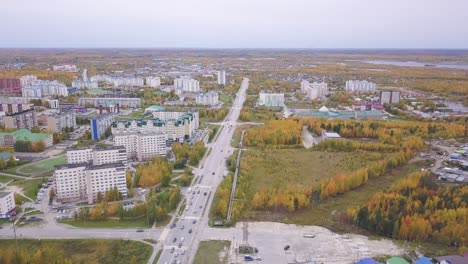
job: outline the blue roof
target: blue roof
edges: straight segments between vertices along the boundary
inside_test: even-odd
[[[424,256],[420,258],[414,263],[417,264],[433,264],[430,260],[430,259]]]
[[[378,262],[375,260],[371,258],[364,258],[360,260],[356,263],[359,264],[380,264],[380,262]]]
[[[2,158],[6,160],[9,159],[12,154],[7,152],[0,152],[0,158]]]

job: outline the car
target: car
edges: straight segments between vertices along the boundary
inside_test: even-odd
[[[187,206],[186,205],[185,210],[188,210],[189,208],[189,206]]]
[[[197,214],[197,211],[194,211],[194,214]]]
[[[175,250],[175,248],[173,246],[170,251],[172,254]]]
[[[200,194],[200,190],[198,190],[197,194]]]
[[[286,251],[291,247],[288,245],[286,245],[284,248],[285,252]]]
[[[190,204],[191,205],[194,203],[191,201]]]
[[[172,264],[176,264],[176,260],[174,258],[171,263]]]
[[[175,257],[178,257],[179,255],[179,253],[177,251],[175,254]]]
[[[177,240],[177,238],[173,238],[173,242],[174,244]]]
[[[212,175],[215,175],[215,172],[213,172]]]
[[[178,248],[181,248],[182,247],[182,243],[179,243],[178,246]]]
[[[185,255],[186,251],[185,249],[184,249],[181,254],[181,255]]]
[[[139,230],[136,230],[136,232],[143,232],[145,231],[141,229],[137,229]]]
[[[194,195],[197,193],[194,191],[191,193]]]
[[[183,242],[184,242],[184,237],[181,237],[180,241]]]
[[[194,220],[193,219],[192,224],[195,224],[196,222],[196,220]]]
[[[192,229],[189,229],[188,233],[191,234],[192,233]]]
[[[169,227],[172,229],[176,227],[176,224],[174,223]]]
[[[202,205],[200,205],[199,208],[202,209]]]
[[[208,195],[207,194],[207,192],[204,192],[204,196]]]
[[[184,229],[184,225],[182,225],[181,228],[182,231]]]
[[[192,195],[190,199],[193,199],[195,197],[193,196]]]

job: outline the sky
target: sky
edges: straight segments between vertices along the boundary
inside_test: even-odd
[[[460,49],[468,49],[468,0],[462,0],[82,0],[76,1],[62,0],[2,0],[0,7],[0,47],[7,48],[204,48],[391,48],[401,49],[408,48],[431,49],[435,48]]]

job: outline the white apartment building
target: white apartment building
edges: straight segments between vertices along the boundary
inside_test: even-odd
[[[124,132],[118,133],[113,136],[114,146],[122,146],[126,151],[126,158],[131,159],[135,159],[141,161],[152,158],[157,155],[162,156],[166,156],[166,135],[161,132],[152,133],[137,131],[130,131],[128,132]]]
[[[201,93],[197,94],[196,99],[196,104],[209,105],[215,105],[219,103],[218,93],[216,92],[211,91],[206,93]]]
[[[80,148],[68,149],[66,153],[67,164],[74,164],[87,163],[95,165],[99,165],[115,163],[121,163],[126,164],[127,160],[126,150],[123,146],[119,145],[120,146],[96,147],[88,147]]]
[[[125,174],[126,170],[126,166],[121,162],[119,163],[114,163],[98,165],[93,165],[85,163],[68,164],[57,166],[54,174],[55,180],[55,188],[57,200],[64,202],[74,201],[86,199],[90,205],[97,200],[97,195],[99,192],[104,195],[106,191],[116,187],[121,194],[126,197],[128,193],[127,191]]]
[[[9,218],[12,216],[16,215],[16,214],[15,205],[16,207],[14,196],[14,192],[0,192],[0,218]]]
[[[174,79],[174,89],[176,90],[176,94],[180,94],[184,92],[200,92],[200,90],[199,81],[186,77],[181,77],[183,78],[178,78]]]
[[[163,133],[165,136],[166,144],[170,144],[173,142],[184,142],[185,139],[192,138],[194,131],[199,127],[199,120],[198,113],[166,112],[168,114],[159,114],[165,112],[155,112],[157,116],[164,117],[161,115],[166,115],[164,119],[154,118],[156,119],[126,121],[117,121],[112,124],[112,133],[114,138],[116,138],[120,135],[126,135],[134,133],[138,134],[154,134]],[[180,116],[176,118],[166,118],[170,116]]]
[[[68,96],[68,90],[65,84],[61,83],[57,81],[45,81],[40,80],[32,82],[32,85],[23,87],[22,90],[22,97],[43,97],[55,95],[62,96]]]
[[[306,95],[306,97],[310,99],[311,100],[316,100],[316,99],[325,97],[329,92],[328,85],[324,82],[319,82],[321,83],[315,82],[311,83],[305,80],[304,79],[301,83],[301,92]]]
[[[284,105],[284,94],[280,93],[266,93],[262,91],[259,94],[259,98],[258,105],[262,106],[273,107],[283,107]]]
[[[37,76],[29,75],[25,75],[20,78],[21,87],[29,86],[33,84],[33,82],[37,81]]]
[[[65,64],[63,65],[54,65],[53,68],[54,71],[58,71],[73,72],[78,72],[78,70],[77,66],[72,64],[72,65]]]
[[[359,80],[348,80],[346,83],[346,91],[349,92],[371,92],[376,90],[376,85],[374,82],[370,82],[366,80],[361,81]]]
[[[226,76],[225,71],[218,71],[217,78],[217,83],[220,85],[225,85],[226,83]]]
[[[161,81],[160,77],[148,76],[150,77],[146,77],[146,86],[154,88],[156,88],[160,87],[161,83]]]
[[[61,111],[60,113],[47,116],[47,128],[50,132],[55,133],[61,133],[63,129],[67,127],[70,128],[74,128],[77,126],[76,123],[76,113],[73,111]]]
[[[77,80],[73,80],[72,83],[72,87],[74,87],[78,89],[86,89],[84,88],[91,89],[95,89],[99,87],[98,83],[97,81],[93,81],[87,80],[89,81]]]
[[[114,77],[106,75],[98,75],[90,77],[90,81],[100,82],[104,82],[114,86],[114,87],[125,86],[132,86],[143,87],[144,85],[144,79],[140,77]]]

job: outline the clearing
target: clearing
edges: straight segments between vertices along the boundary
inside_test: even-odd
[[[27,165],[23,167],[18,168],[18,173],[27,174],[33,174],[37,175],[52,171],[54,170],[54,166],[59,165],[65,164],[66,163],[66,159],[65,155],[61,155],[61,156],[37,162],[38,163],[32,163]]]
[[[228,263],[228,259],[231,242],[226,240],[211,240],[209,241],[201,241],[198,248],[196,255],[195,254],[194,264],[221,264]]]

